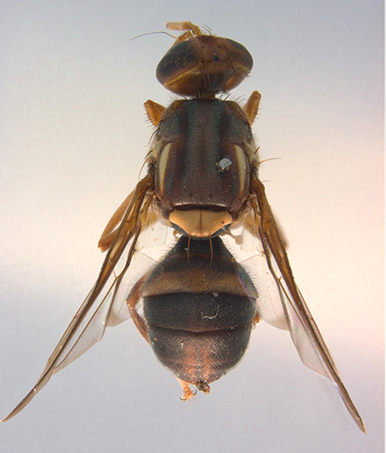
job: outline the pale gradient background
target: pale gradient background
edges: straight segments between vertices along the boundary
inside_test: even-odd
[[[110,215],[135,185],[152,130],[144,115],[143,102],[149,98],[167,105],[173,97],[155,80],[155,66],[173,41],[167,35],[154,35],[127,41],[138,34],[160,30],[168,20],[189,20],[246,45],[256,62],[251,77],[232,93],[232,99],[243,100],[256,88],[263,94],[260,113],[253,130],[261,147],[261,159],[276,158],[263,164],[260,172],[271,204],[286,235],[294,274],[322,331],[347,386],[368,428],[365,436],[349,421],[320,378],[302,365],[287,334],[262,323],[254,331],[248,354],[237,368],[212,386],[211,395],[200,394],[192,404],[179,402],[181,390],[169,372],[159,364],[130,321],[108,331],[103,341],[53,379],[28,407],[13,420],[0,426],[0,451],[5,452],[234,452],[383,452],[384,418],[383,192],[383,2],[379,0],[207,1],[21,1],[1,0],[0,5],[1,36],[0,97],[0,218],[0,417],[5,416],[33,386],[57,342],[94,281],[103,260],[95,245]]]

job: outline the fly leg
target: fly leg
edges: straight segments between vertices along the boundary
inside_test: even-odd
[[[140,333],[149,344],[150,342],[149,335],[147,329],[146,322],[137,311],[136,307],[141,297],[142,289],[148,277],[147,275],[142,278],[135,284],[130,293],[128,297],[126,302],[128,306],[131,316],[136,327]]]
[[[145,214],[141,220],[146,219],[146,213],[149,206],[154,185],[154,170],[153,170],[139,182],[136,187],[126,198],[115,212],[109,221],[104,230],[99,241],[98,246],[101,250],[103,252],[110,248],[118,234],[121,234],[120,229],[125,229],[134,230],[134,226],[124,225],[125,222],[130,219],[130,223],[138,224],[139,218],[142,211]]]
[[[144,104],[144,105],[148,118],[155,127],[158,127],[162,115],[166,109],[165,107],[151,100],[147,100]]]
[[[258,111],[261,95],[258,91],[254,91],[249,98],[247,102],[244,106],[243,109],[247,116],[250,125],[252,125],[256,118]]]
[[[181,397],[180,399],[183,401],[190,400],[195,396],[196,392],[197,391],[193,391],[190,386],[187,382],[182,380],[177,377],[176,378],[177,380],[180,384],[182,388],[184,393]]]
[[[113,242],[115,238],[117,233],[117,229],[125,213],[133,198],[135,191],[132,191],[126,198],[115,212],[109,221],[104,230],[99,241],[98,246],[102,251],[109,249]]]

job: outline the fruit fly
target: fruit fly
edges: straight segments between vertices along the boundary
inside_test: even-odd
[[[189,22],[168,23],[167,28],[182,32],[157,66],[157,78],[167,89],[184,98],[177,99],[167,108],[149,100],[145,104],[147,115],[156,129],[146,160],[148,172],[114,214],[102,234],[98,247],[107,254],[96,282],[60,340],[34,388],[3,421],[19,413],[45,385],[52,376],[77,358],[103,337],[106,326],[115,325],[131,317],[140,333],[151,346],[158,359],[175,374],[183,389],[183,401],[192,398],[195,393],[192,387],[209,394],[210,383],[218,379],[238,363],[247,348],[252,328],[262,319],[279,328],[288,330],[304,365],[332,380],[349,412],[361,430],[365,433],[365,426],[340,377],[336,367],[316,324],[295,282],[284,245],[258,175],[259,159],[251,128],[258,111],[260,95],[256,90],[243,106],[220,97],[242,82],[252,69],[253,61],[247,49],[237,42],[205,33]],[[156,250],[163,255],[155,259],[153,255]]]

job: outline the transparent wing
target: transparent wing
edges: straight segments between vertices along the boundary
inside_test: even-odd
[[[258,310],[261,316],[275,326],[288,329],[301,359],[305,365],[330,379],[334,382],[347,409],[360,429],[365,432],[364,423],[348,393],[340,377],[337,369],[319,330],[294,280],[288,257],[265,194],[264,186],[256,177],[251,180],[251,191],[254,195],[249,198],[255,214],[245,221],[245,231],[239,241],[242,248],[250,249],[251,235],[256,237],[258,254],[242,263],[248,270],[255,266],[254,270],[256,289],[261,292],[258,301]]]
[[[21,411],[46,384],[54,373],[58,372],[81,355],[102,338],[107,325],[115,325],[129,317],[129,312],[125,303],[130,287],[135,283],[135,279],[141,271],[141,277],[155,262],[150,258],[140,253],[133,253],[142,246],[138,239],[141,231],[152,227],[147,215],[152,201],[151,195],[146,195],[153,188],[153,175],[149,174],[139,182],[123,216],[120,225],[108,251],[97,280],[92,289],[82,304],[51,355],[42,374],[33,388],[19,404],[2,422],[8,420]],[[130,272],[126,272],[130,267]]]
[[[246,226],[237,232],[232,230],[230,235],[226,235],[222,238],[224,243],[230,252],[249,274],[258,295],[257,304],[259,317],[277,328],[288,330],[288,326],[287,319],[279,289],[276,281],[268,265],[266,254],[259,236],[258,227],[258,222],[254,235]],[[255,221],[254,214],[251,218]]]

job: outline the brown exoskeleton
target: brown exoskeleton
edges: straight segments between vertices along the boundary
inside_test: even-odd
[[[190,385],[206,393],[210,390],[209,385],[238,363],[247,347],[252,327],[262,318],[277,327],[288,329],[302,361],[309,367],[333,381],[351,415],[361,430],[365,432],[364,424],[341,379],[325,343],[294,280],[284,245],[265,195],[264,187],[258,177],[259,160],[251,129],[258,110],[260,94],[255,91],[242,108],[236,102],[219,99],[216,95],[234,88],[248,75],[252,67],[252,58],[246,48],[232,40],[205,34],[189,22],[167,24],[169,29],[184,31],[158,65],[157,77],[164,86],[175,93],[190,98],[176,100],[167,108],[150,101],[145,102],[148,117],[157,129],[147,156],[148,172],[114,214],[102,235],[98,246],[107,254],[97,281],[57,345],[36,385],[26,397],[3,421],[7,420],[21,411],[54,374],[77,358],[102,338],[107,325],[115,325],[131,316],[142,336],[149,342],[160,361],[174,373],[183,387],[183,399],[190,399],[194,393]],[[153,260],[152,254],[157,243],[164,252],[162,259]]]

